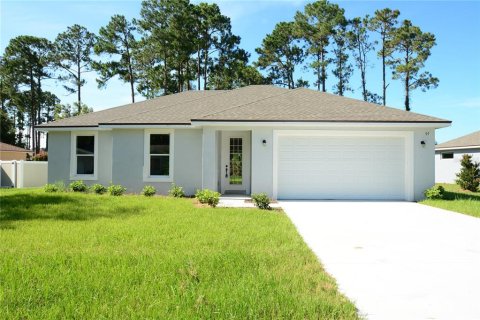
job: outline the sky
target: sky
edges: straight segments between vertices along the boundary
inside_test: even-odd
[[[437,44],[432,50],[431,57],[427,60],[425,69],[440,79],[438,88],[423,92],[417,90],[413,92],[411,103],[412,111],[454,121],[451,126],[437,131],[436,140],[440,143],[480,129],[480,1],[330,1],[340,5],[348,18],[373,14],[375,10],[387,7],[400,10],[400,19],[409,19],[423,31],[434,33]],[[139,17],[141,2],[128,0],[116,1],[89,0],[79,1],[72,0],[56,1],[10,1],[0,0],[0,56],[11,39],[20,35],[30,35],[44,37],[53,41],[58,33],[65,31],[68,26],[79,24],[96,33],[102,26],[106,25],[113,14],[122,14],[130,19]],[[255,48],[261,46],[262,39],[274,29],[276,23],[283,21],[291,21],[296,12],[304,8],[306,1],[231,1],[215,1],[220,7],[223,14],[231,18],[233,32],[241,37],[241,47],[251,53],[250,63],[256,60]],[[82,101],[96,111],[130,102],[129,86],[113,78],[105,89],[98,89],[95,80],[95,73],[91,72],[86,75],[87,84],[82,88]],[[373,52],[369,57],[370,64],[367,70],[367,88],[371,91],[381,94],[381,62]],[[387,105],[402,109],[404,105],[402,85],[400,81],[390,79],[387,94]],[[53,92],[61,99],[62,103],[73,103],[76,99],[76,95],[68,95],[59,83],[52,81],[43,87]],[[355,92],[345,94],[354,98],[361,99],[359,73],[356,69],[350,83]],[[295,73],[296,78],[302,77],[314,84],[313,73],[298,67]],[[327,81],[327,91],[332,91],[335,80],[331,72]],[[137,100],[143,100],[142,96],[137,96]]]

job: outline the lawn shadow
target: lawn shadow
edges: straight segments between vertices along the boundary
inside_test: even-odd
[[[49,220],[82,221],[100,218],[109,218],[122,217],[138,213],[140,208],[134,207],[117,206],[113,203],[105,205],[102,200],[101,196],[93,196],[87,199],[60,193],[56,194],[22,193],[16,194],[2,195],[0,199],[0,229],[13,229],[11,222],[16,221],[33,220],[37,219],[44,220]],[[92,201],[88,205],[86,208],[86,201]]]
[[[477,193],[467,191],[461,192],[445,191],[444,201],[445,200],[463,200],[480,201],[480,192],[475,192]]]

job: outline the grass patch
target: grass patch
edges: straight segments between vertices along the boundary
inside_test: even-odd
[[[458,185],[454,184],[436,184],[445,187],[445,199],[439,200],[424,200],[419,203],[427,205],[461,213],[469,215],[476,217],[480,217],[480,192],[473,192],[462,190]]]
[[[40,190],[17,190],[0,190],[0,313],[3,319],[52,319],[65,318],[88,319],[211,319],[358,319],[356,307],[339,293],[333,279],[324,271],[314,255],[305,244],[286,215],[281,212],[246,209],[208,208],[195,208],[190,199],[130,196],[116,197],[74,193],[47,194]]]

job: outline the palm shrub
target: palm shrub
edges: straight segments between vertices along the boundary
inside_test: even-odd
[[[124,194],[126,190],[126,188],[121,185],[115,185],[111,184],[107,189],[107,192],[112,196],[120,196]]]
[[[260,209],[265,210],[269,210],[271,209],[270,204],[270,200],[267,194],[265,193],[255,193],[257,194],[252,194],[252,199],[254,204]]]
[[[58,192],[59,190],[57,185],[55,184],[47,184],[43,187],[44,191],[44,192],[48,192],[49,193],[54,192]]]
[[[434,186],[430,188],[426,190],[425,190],[424,194],[427,199],[434,199],[432,200],[439,199],[444,199],[445,195],[445,190],[443,186]]]
[[[208,189],[204,189],[202,190],[197,190],[195,196],[198,200],[199,202],[203,204],[207,204],[212,207],[214,208],[218,205],[220,197],[220,193]]]
[[[72,191],[77,192],[86,192],[88,188],[86,184],[81,180],[79,180],[71,182],[69,186]]]
[[[477,191],[480,183],[480,163],[472,161],[472,156],[468,154],[464,154],[461,161],[461,168],[460,172],[456,174],[457,178],[455,182],[463,189],[475,192]]]
[[[145,197],[150,197],[156,194],[156,189],[155,187],[150,185],[145,185],[142,191],[142,195],[147,196]]]
[[[170,190],[169,189],[168,193],[170,196],[178,198],[185,197],[185,195],[184,191],[182,187],[178,186],[174,183],[172,183]]]
[[[103,194],[107,192],[107,188],[106,187],[102,185],[97,183],[98,184],[93,184],[90,188],[91,191],[97,194]]]

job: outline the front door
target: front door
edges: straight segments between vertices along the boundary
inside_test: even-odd
[[[222,134],[220,171],[221,183],[221,190],[222,194],[250,194],[250,132],[244,131],[223,131]]]

